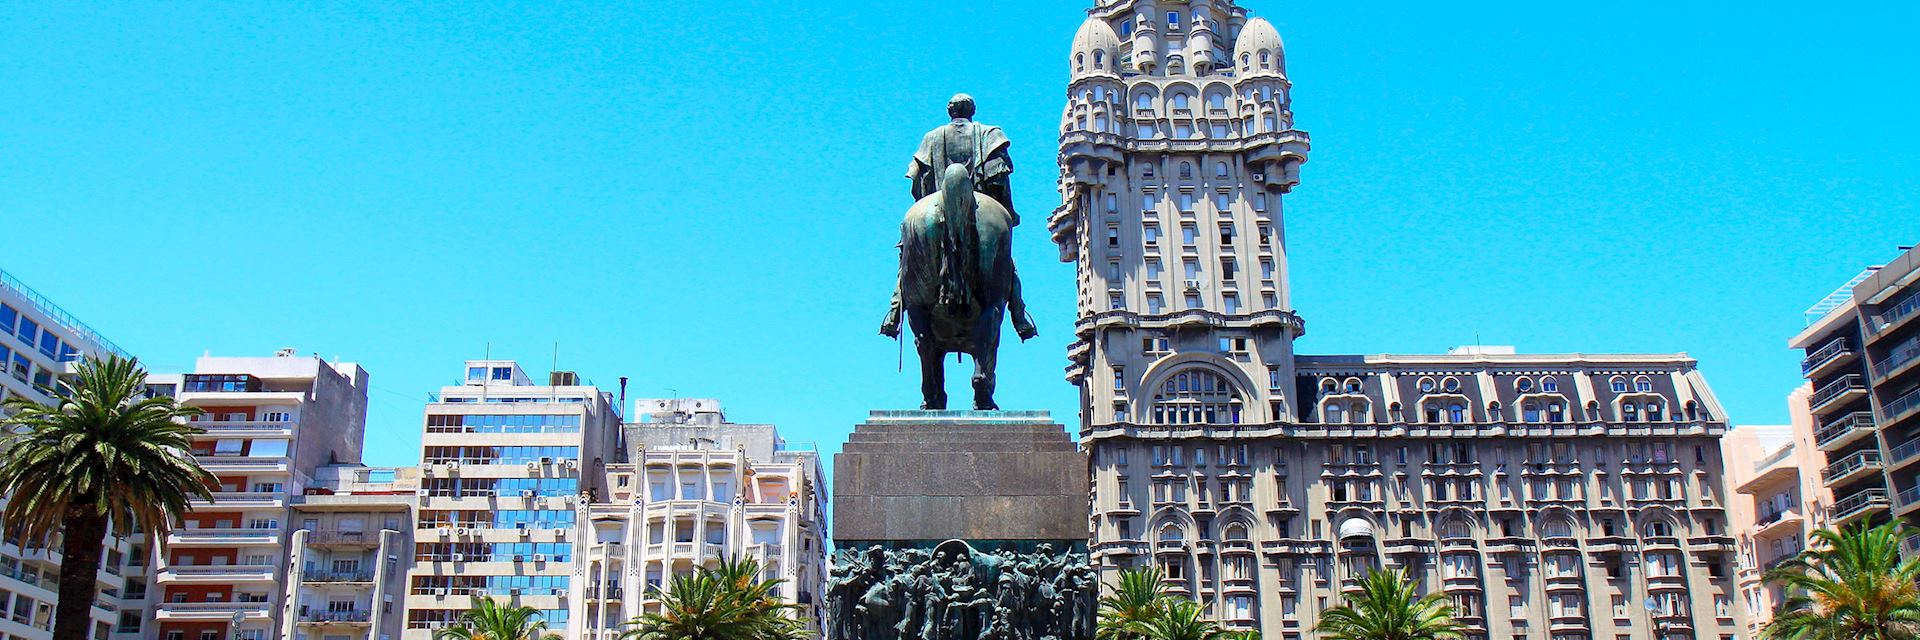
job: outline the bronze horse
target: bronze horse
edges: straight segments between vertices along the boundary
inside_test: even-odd
[[[998,409],[994,401],[996,356],[1013,278],[1009,212],[992,198],[976,193],[972,176],[964,164],[949,164],[940,175],[939,190],[918,200],[907,212],[901,228],[899,290],[921,364],[923,409],[942,410],[947,407],[943,358],[949,353],[971,354],[976,365],[972,379],[975,411]]]

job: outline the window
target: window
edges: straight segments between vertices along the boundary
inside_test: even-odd
[[[1164,311],[1165,305],[1163,297],[1158,293],[1150,293],[1147,298],[1148,314],[1159,314]]]
[[[1533,389],[1533,383],[1532,379],[1526,377],[1522,377],[1516,380],[1515,385],[1516,390],[1522,393],[1530,393]]]
[[[511,374],[512,370],[510,367],[493,367],[491,373],[491,379],[497,381],[512,380]]]
[[[1174,93],[1172,96],[1172,102],[1173,108],[1176,112],[1181,111],[1186,111],[1190,109],[1190,96],[1184,93]]]
[[[1223,294],[1224,313],[1231,314],[1236,314],[1240,312],[1240,308],[1238,296],[1233,293]]]
[[[1143,234],[1146,245],[1154,245],[1158,244],[1160,235],[1159,226],[1156,224],[1148,224],[1143,227]]]
[[[1540,384],[1541,390],[1544,392],[1558,392],[1558,387],[1556,379],[1552,376],[1546,376],[1541,379]]]
[[[1635,390],[1638,392],[1651,392],[1654,390],[1650,379],[1645,376],[1638,376],[1634,382]]]
[[[1162,263],[1158,258],[1145,260],[1146,278],[1151,281],[1158,281],[1162,276]]]
[[[1191,246],[1197,244],[1197,229],[1192,225],[1182,225],[1182,239],[1184,245]]]
[[[1149,417],[1152,424],[1236,424],[1240,422],[1240,393],[1227,378],[1209,369],[1190,368],[1170,375],[1155,393]]]
[[[1225,94],[1219,93],[1215,93],[1208,96],[1208,105],[1210,110],[1226,110],[1226,98]]]
[[[1449,393],[1460,391],[1460,384],[1457,378],[1449,377],[1442,382],[1442,388]]]
[[[1421,378],[1418,383],[1418,389],[1422,392],[1431,393],[1435,388],[1435,382],[1430,378]]]
[[[1182,162],[1179,166],[1178,174],[1180,179],[1192,179],[1194,175],[1193,165],[1188,162]],[[1183,210],[1189,210],[1191,207],[1183,207]]]
[[[1625,378],[1619,376],[1615,376],[1610,379],[1609,384],[1611,391],[1618,393],[1623,393],[1627,391],[1627,384]]]

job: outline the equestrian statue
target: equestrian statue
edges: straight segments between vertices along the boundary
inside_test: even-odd
[[[950,122],[925,134],[907,172],[916,201],[908,210],[901,227],[898,277],[890,308],[879,332],[897,339],[903,312],[911,330],[921,366],[923,410],[947,409],[943,360],[947,353],[969,354],[974,360],[974,410],[994,410],[995,370],[1002,322],[1009,314],[1019,336],[1025,341],[1038,333],[1027,314],[1011,252],[1011,231],[1020,221],[1011,204],[1009,141],[1000,128],[973,122],[974,102],[967,94],[957,94],[948,103]]]

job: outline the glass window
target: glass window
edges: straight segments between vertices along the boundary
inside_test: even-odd
[[[468,367],[467,380],[475,382],[486,380],[486,367]]]
[[[19,314],[17,310],[10,306],[0,304],[0,333],[12,333],[19,318]]]
[[[491,379],[499,381],[511,380],[511,367],[492,367]]]
[[[24,317],[20,319],[17,334],[22,341],[31,346],[38,337],[39,329],[39,325],[32,320]]]

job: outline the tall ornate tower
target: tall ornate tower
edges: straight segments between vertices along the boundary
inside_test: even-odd
[[[1101,1],[1077,32],[1068,61],[1072,72],[1059,147],[1061,204],[1048,223],[1063,260],[1078,263],[1078,314],[1066,378],[1081,389],[1083,429],[1119,424],[1239,426],[1284,421],[1295,415],[1292,342],[1304,329],[1289,303],[1282,202],[1307,158],[1308,136],[1293,126],[1281,38],[1270,24],[1226,0],[1161,1]]]

